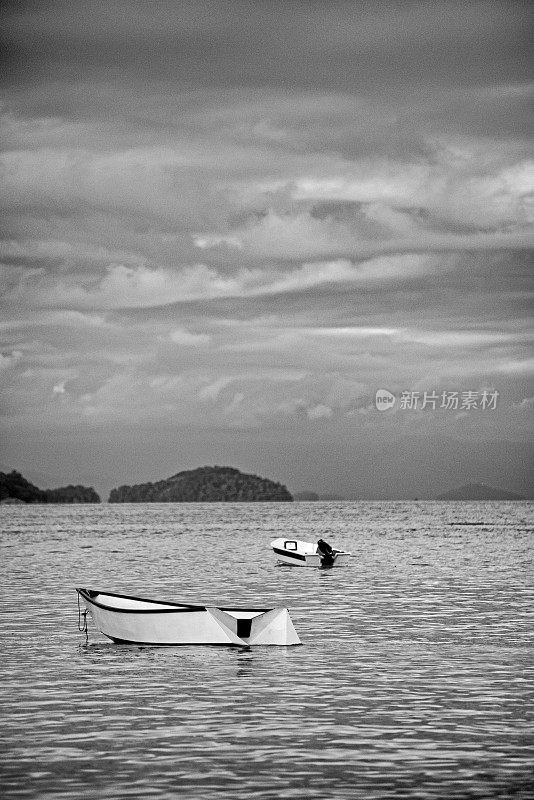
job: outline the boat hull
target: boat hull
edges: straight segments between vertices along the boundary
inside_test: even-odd
[[[98,630],[105,636],[117,643],[153,645],[198,645],[202,644],[246,646],[265,645],[295,645],[301,643],[292,622],[287,608],[261,609],[220,608],[161,603],[77,588],[79,595]]]
[[[293,566],[308,567],[319,567],[323,566],[320,555],[315,554],[308,554],[304,555],[303,559],[296,559],[286,553],[277,551],[273,549],[279,562]],[[330,566],[338,565],[349,560],[351,554],[345,553],[334,555],[333,564],[327,565]]]
[[[317,546],[311,543],[303,542],[296,540],[291,540],[279,539],[271,542],[271,546],[278,560],[278,562],[292,566],[305,567],[318,567],[327,566],[331,567],[350,560],[351,554],[344,551],[333,551],[332,563],[325,564],[317,550]]]

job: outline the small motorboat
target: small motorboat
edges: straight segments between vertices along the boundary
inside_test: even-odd
[[[279,607],[269,609],[229,607],[221,608],[151,600],[77,587],[79,608],[81,599],[85,606],[85,612],[80,612],[85,623],[88,612],[101,633],[116,643],[154,645],[194,645],[198,644],[250,646],[263,645],[297,645],[301,643],[292,622],[287,608]],[[79,629],[86,630],[86,626]]]
[[[285,564],[289,564],[293,566],[307,566],[318,567],[333,566],[347,560],[351,557],[351,553],[334,549],[328,543],[321,539],[316,543],[303,542],[303,541],[280,538],[271,542],[271,546],[279,561]]]

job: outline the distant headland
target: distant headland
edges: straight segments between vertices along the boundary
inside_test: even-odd
[[[130,486],[124,485],[112,490],[109,497],[109,503],[126,502],[130,503],[163,502],[291,502],[294,498],[284,485],[259,476],[243,473],[233,467],[205,466],[193,470],[180,472],[173,476],[161,481]]]
[[[100,503],[100,497],[93,488],[80,485],[70,485],[54,489],[40,489],[28,481],[18,472],[14,470],[9,473],[0,472],[0,503],[4,504],[11,503]]]
[[[476,501],[480,500],[511,501],[525,500],[526,498],[516,493],[482,484],[474,483],[455,488],[435,498],[439,500]]]

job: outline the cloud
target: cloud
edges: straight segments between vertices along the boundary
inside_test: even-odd
[[[170,338],[172,342],[181,346],[198,346],[210,343],[211,337],[209,334],[199,333],[193,333],[182,328],[176,328],[170,334]]]
[[[9,289],[5,295],[6,300],[37,306],[66,306],[72,309],[86,309],[143,308],[221,298],[257,297],[306,291],[331,284],[364,284],[404,280],[409,277],[454,269],[455,259],[419,254],[378,257],[356,264],[344,259],[311,263],[286,271],[242,269],[233,275],[226,275],[207,265],[199,264],[176,270],[166,268],[134,267],[118,264],[109,265],[104,276],[75,274],[54,276],[38,270],[30,274],[22,273],[17,286]]]
[[[495,371],[506,374],[517,375],[534,375],[534,358],[516,358],[498,362],[495,366]]]
[[[399,341],[410,342],[416,344],[423,344],[429,347],[440,348],[449,348],[457,352],[462,349],[477,348],[487,348],[493,346],[522,343],[527,345],[534,340],[534,333],[522,332],[480,330],[466,331],[456,330],[450,331],[436,330],[432,331],[424,330],[408,329],[398,332],[397,337]]]
[[[331,257],[362,259],[388,254],[486,251],[497,250],[527,250],[534,247],[534,230],[521,225],[512,230],[478,231],[467,234],[455,232],[432,231],[426,226],[416,224],[410,214],[397,212],[392,209],[374,204],[368,216],[366,207],[362,207],[359,220],[352,226],[316,219],[310,214],[288,215],[281,217],[271,212],[263,219],[240,229],[236,229],[228,236],[219,235],[195,237],[195,244],[203,250],[222,248],[239,250],[255,259],[279,259],[292,260]],[[381,223],[381,229],[376,225],[374,229],[360,218],[367,215],[371,222]]]
[[[508,163],[507,144],[495,152],[493,143],[463,140],[455,147],[453,139],[443,142],[439,140],[427,140],[429,155],[424,159],[407,164],[400,161],[375,159],[343,161],[331,164],[329,174],[321,175],[319,170],[309,177],[297,176],[287,183],[279,182],[273,186],[266,185],[262,192],[285,191],[296,201],[356,203],[370,206],[366,215],[388,230],[411,234],[415,230],[429,230],[428,226],[417,225],[398,209],[427,209],[435,218],[461,227],[475,226],[485,230],[498,229],[502,226],[531,224],[534,220],[534,208],[532,200],[534,189],[534,161],[528,158]]]
[[[125,2],[70,4],[55,2],[11,4],[3,19],[7,58],[0,115],[0,201],[1,371],[6,424],[22,437],[30,428],[44,437],[63,428],[117,431],[122,423],[136,422],[137,430],[185,426],[212,442],[212,430],[240,430],[234,441],[247,442],[246,428],[259,431],[251,452],[262,454],[270,441],[282,446],[301,437],[292,457],[304,463],[305,447],[325,432],[341,451],[356,442],[364,426],[390,426],[388,436],[438,424],[429,414],[422,423],[387,415],[377,423],[373,400],[375,388],[497,386],[504,401],[482,432],[523,438],[526,414],[506,414],[530,395],[529,256],[534,242],[530,51],[527,4],[486,0],[473,4],[438,0],[434,3],[262,3]]]
[[[513,405],[521,411],[529,411],[534,408],[534,397],[523,398],[519,403]]]
[[[306,413],[309,420],[327,419],[331,417],[333,413],[331,407],[321,404],[319,404],[308,409]]]
[[[365,339],[373,337],[391,337],[401,333],[400,329],[383,327],[347,326],[345,327],[309,327],[299,330],[300,334],[307,337],[319,337],[321,338],[330,337],[334,339],[344,338],[355,339]]]
[[[26,329],[47,328],[59,329],[68,328],[84,331],[91,329],[106,329],[107,333],[114,325],[103,314],[87,313],[71,309],[51,310],[40,310],[39,314],[23,313],[17,308],[18,313],[9,315],[0,323],[0,332],[21,331]]]
[[[10,353],[0,353],[0,370],[6,370],[16,365],[21,360],[23,356],[22,351],[14,350]]]
[[[145,264],[147,260],[138,254],[121,250],[113,250],[100,246],[78,241],[38,240],[25,238],[18,241],[14,240],[0,240],[0,258],[7,262],[20,262],[29,263],[38,262],[51,263],[58,262],[67,267],[83,264],[102,266],[118,260],[124,261],[131,265],[138,266]]]
[[[226,415],[230,416],[234,414],[239,414],[241,411],[243,401],[245,398],[245,394],[242,392],[236,392],[233,397],[230,403],[226,406],[224,410]]]
[[[193,239],[196,246],[201,249],[208,249],[221,246],[225,246],[233,248],[241,249],[243,246],[242,240],[236,236],[232,235],[218,235],[208,234],[206,235],[195,235]]]
[[[157,215],[164,219],[177,221],[182,216],[191,217],[189,208],[193,202],[197,209],[202,202],[187,176],[187,171],[196,168],[200,171],[205,168],[205,161],[195,146],[184,143],[171,148],[167,146],[120,148],[110,152],[92,152],[81,147],[45,148],[4,152],[0,158],[4,179],[0,199],[1,207],[5,210],[17,205],[38,208],[50,207],[61,213],[83,212],[89,206],[115,214]],[[182,185],[179,178],[183,172],[186,180]]]
[[[220,395],[221,391],[231,384],[234,380],[234,378],[229,376],[221,377],[205,386],[203,386],[199,392],[199,398],[202,400],[207,400],[216,401]]]
[[[358,83],[367,88],[383,87],[384,93],[414,83],[434,86],[479,75],[481,63],[488,81],[498,81],[511,74],[528,74],[528,5],[487,0],[471,4],[439,0],[434,3],[377,2],[360,4],[356,10],[345,2],[252,4],[234,0],[222,4],[218,2],[160,2],[151,5],[115,0],[104,8],[94,0],[67,9],[63,2],[53,2],[32,9],[31,4],[17,4],[4,14],[3,25],[10,62],[24,65],[23,74],[38,79],[44,76],[63,77],[66,63],[75,79],[90,74],[96,82],[116,68],[118,58],[122,74],[135,83],[157,84],[165,80],[193,85],[221,87],[245,84],[258,88],[275,85],[351,87]],[[516,58],[508,57],[512,41]]]
[[[297,200],[356,202],[360,203],[391,202],[412,205],[422,195],[426,195],[426,187],[431,175],[430,164],[404,164],[383,162],[382,161],[339,164],[339,171],[349,168],[349,175],[337,175],[305,177],[297,178],[290,188],[292,196]]]

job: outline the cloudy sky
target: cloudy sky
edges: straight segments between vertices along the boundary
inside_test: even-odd
[[[349,497],[433,495],[469,478],[527,492],[534,400],[531,315],[534,169],[532,137],[532,18],[527,1],[339,2],[332,0],[99,1],[19,0],[3,4],[2,49],[0,274],[2,294],[0,377],[2,390],[0,467],[27,470],[66,482],[92,481],[102,492],[119,483],[158,479],[203,464],[228,464],[280,480],[294,490],[336,491]],[[375,408],[375,392],[387,388],[398,400],[388,412]],[[418,408],[403,407],[401,392],[417,393]],[[457,391],[458,406],[442,402]]]

